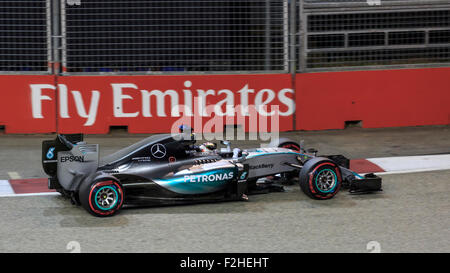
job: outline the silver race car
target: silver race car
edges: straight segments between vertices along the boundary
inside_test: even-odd
[[[236,200],[248,200],[248,195],[278,191],[284,191],[283,185],[298,182],[303,192],[311,198],[323,200],[333,198],[342,187],[349,189],[351,193],[363,193],[381,190],[381,178],[373,174],[359,175],[349,169],[349,160],[340,155],[324,156],[317,156],[317,151],[313,149],[306,150],[297,142],[287,139],[277,139],[266,148],[241,149],[237,148],[232,149],[230,142],[222,141],[223,147],[217,149],[217,144],[208,142],[196,146],[195,134],[181,130],[179,134],[161,134],[152,136],[103,158],[99,159],[99,145],[84,143],[82,134],[60,135],[54,140],[44,141],[42,145],[42,161],[44,170],[49,176],[48,188],[54,189],[70,199],[73,204],[82,205],[87,211],[96,216],[112,216],[125,205],[148,206]]]

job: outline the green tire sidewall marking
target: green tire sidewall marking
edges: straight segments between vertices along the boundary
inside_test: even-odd
[[[330,169],[322,169],[316,176],[315,181],[315,185],[317,190],[318,190],[322,193],[329,193],[333,192],[336,187],[338,183],[337,175],[336,175],[335,171],[334,171]],[[330,171],[334,176],[335,182],[332,189],[328,190],[329,191],[324,191],[319,188],[317,184],[317,180],[321,173],[325,171]]]
[[[116,204],[118,200],[119,196],[116,190],[111,186],[101,186],[97,191],[94,198],[95,203],[98,208],[102,210],[107,211],[113,208]],[[104,208],[98,204],[97,199],[97,197],[98,193],[104,188],[109,188],[113,190],[116,196],[114,203],[108,208]]]

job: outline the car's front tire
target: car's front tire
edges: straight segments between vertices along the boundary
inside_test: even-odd
[[[300,145],[296,142],[290,139],[286,138],[282,138],[278,139],[274,139],[269,145],[269,146],[274,147],[285,148],[293,150],[300,152]]]
[[[310,197],[314,199],[323,200],[333,198],[338,192],[342,183],[342,176],[340,168],[337,164],[327,158],[315,157],[306,162],[299,174],[300,186],[303,192]]]
[[[123,205],[124,197],[123,189],[119,181],[115,179],[111,178],[104,178],[95,180],[90,183],[85,183],[80,187],[79,196],[81,204],[88,212],[95,216],[101,217],[105,217],[114,215]]]

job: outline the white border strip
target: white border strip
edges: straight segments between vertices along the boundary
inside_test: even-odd
[[[430,171],[445,170],[450,169],[450,154],[446,154],[444,155],[434,155],[418,156],[396,157],[375,158],[371,158],[367,159],[369,161],[377,165],[381,168],[384,169],[386,174],[391,173],[410,173],[415,172]]]
[[[4,196],[13,195],[15,194],[13,189],[10,184],[8,180],[0,180],[0,197]]]
[[[18,194],[14,194],[0,195],[0,197],[21,197],[38,196],[49,196],[60,195],[60,193],[56,192],[45,192],[41,193],[32,193]]]
[[[430,168],[428,169],[422,169],[412,170],[398,171],[382,172],[374,173],[377,175],[381,175],[379,176],[386,175],[403,174],[416,173],[425,172],[442,171],[446,170],[448,169],[434,168]]]

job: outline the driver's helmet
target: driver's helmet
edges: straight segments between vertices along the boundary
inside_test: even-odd
[[[217,144],[215,143],[210,142],[206,142],[202,144],[206,147],[204,148],[207,148],[209,150],[215,150],[217,148]]]

